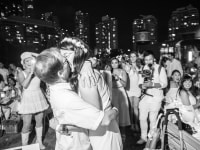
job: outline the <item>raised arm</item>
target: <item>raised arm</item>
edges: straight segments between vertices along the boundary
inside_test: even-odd
[[[25,77],[23,73],[24,72],[20,72],[18,75],[18,80],[21,86],[26,89],[26,87],[27,89],[29,85],[31,80],[32,80],[33,76],[34,76],[33,72],[29,72],[29,73],[25,79]]]

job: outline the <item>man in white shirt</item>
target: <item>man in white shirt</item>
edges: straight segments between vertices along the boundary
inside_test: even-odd
[[[164,97],[163,92],[163,87],[164,89],[167,85],[167,76],[164,68],[158,69],[160,68],[158,64],[154,63],[154,56],[152,52],[147,50],[144,54],[144,59],[145,65],[143,69],[143,73],[145,69],[150,71],[152,75],[152,79],[147,78],[140,74],[139,81],[139,86],[143,91],[139,105],[139,114],[141,133],[141,139],[136,143],[139,144],[144,144],[147,140],[147,134],[148,126],[147,119],[149,115],[150,125],[150,131],[156,122],[157,116],[161,106],[161,102]]]
[[[169,56],[169,61],[166,62],[167,66],[166,70],[167,68],[167,76],[170,77],[171,77],[171,73],[175,70],[181,71],[180,72],[182,77],[183,75],[183,69],[180,61],[174,58],[174,54],[170,53]]]
[[[50,102],[54,115],[54,117],[58,119],[59,124],[56,128],[63,124],[72,125],[77,126],[75,130],[76,131],[72,131],[70,136],[63,135],[59,132],[56,132],[56,139],[57,137],[55,149],[58,150],[80,150],[78,149],[85,150],[92,150],[91,144],[88,135],[88,129],[92,130],[96,130],[100,124],[104,126],[108,126],[111,122],[111,120],[115,119],[117,114],[117,110],[113,108],[107,111],[102,111],[91,105],[86,102],[72,90],[70,84],[66,81],[69,77],[70,73],[69,63],[65,59],[60,53],[58,49],[54,48],[50,48],[50,49],[43,51],[37,58],[35,66],[35,74],[43,81],[50,85]]]

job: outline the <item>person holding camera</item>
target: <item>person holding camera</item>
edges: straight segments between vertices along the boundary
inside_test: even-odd
[[[36,122],[36,130],[37,142],[39,143],[40,149],[45,149],[45,147],[42,142],[42,137],[43,123],[42,125],[43,120],[43,116],[44,110],[46,110],[49,106],[43,93],[40,87],[41,80],[36,76],[34,75],[35,57],[37,57],[36,53],[29,52],[25,52],[21,54],[21,64],[23,65],[24,69],[24,70],[19,73],[18,76],[18,80],[20,84],[23,88],[22,92],[22,96],[19,108],[19,112],[22,116],[23,121],[22,136],[22,145],[27,145],[28,143],[30,131],[31,121],[32,123],[32,118],[34,115]]]
[[[153,52],[149,51],[145,51],[144,56],[144,61],[145,65],[143,68],[142,72],[139,76],[139,86],[143,92],[141,98],[141,100],[139,104],[139,114],[141,133],[141,137],[137,142],[137,144],[142,144],[146,143],[147,139],[148,124],[147,120],[149,115],[150,125],[150,130],[152,129],[156,122],[157,116],[159,111],[161,107],[161,101],[163,100],[164,96],[163,92],[163,88],[167,87],[168,82],[167,81],[167,75],[165,69],[154,62],[154,57]]]

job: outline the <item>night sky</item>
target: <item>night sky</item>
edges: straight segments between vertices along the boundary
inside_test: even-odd
[[[75,11],[80,10],[84,12],[88,12],[90,17],[90,23],[91,21],[90,27],[92,34],[92,41],[91,47],[94,47],[95,43],[94,28],[96,23],[100,22],[102,16],[107,15],[111,17],[115,17],[118,21],[119,31],[119,48],[123,48],[126,49],[131,48],[132,24],[134,19],[140,18],[140,15],[153,15],[157,18],[158,22],[158,41],[163,42],[161,41],[167,40],[168,28],[168,22],[172,11],[177,10],[175,9],[181,7],[185,7],[190,4],[191,4],[199,10],[200,4],[199,0],[156,0],[160,2],[152,0],[134,0],[130,1],[122,0],[117,0],[113,1],[109,0],[90,0],[92,1],[86,0],[35,0],[35,9],[38,14],[43,13],[48,11],[52,11],[59,19],[61,27],[65,29],[74,30],[74,17]]]

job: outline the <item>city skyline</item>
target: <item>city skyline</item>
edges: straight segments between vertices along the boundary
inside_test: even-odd
[[[95,24],[101,21],[102,16],[108,15],[117,19],[119,23],[119,48],[127,49],[132,47],[132,23],[135,19],[140,18],[140,15],[154,15],[158,21],[158,42],[162,42],[168,39],[168,22],[171,16],[172,12],[181,7],[185,7],[191,4],[191,5],[199,10],[197,0],[192,1],[184,0],[180,2],[175,0],[173,1],[162,1],[158,2],[150,1],[145,2],[143,1],[139,1],[134,4],[124,1],[123,2],[109,1],[85,1],[75,0],[77,1],[66,1],[62,0],[54,1],[50,0],[47,2],[44,0],[43,1],[35,0],[35,9],[38,14],[43,13],[48,11],[52,11],[59,19],[61,27],[67,29],[71,31],[74,30],[74,20],[75,12],[79,10],[89,14],[91,27],[90,30],[91,34],[91,44],[93,48],[95,45],[95,38],[94,34],[95,30]]]

